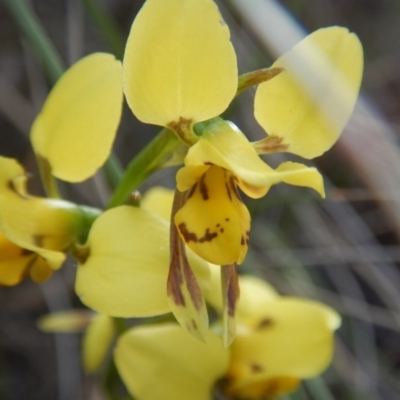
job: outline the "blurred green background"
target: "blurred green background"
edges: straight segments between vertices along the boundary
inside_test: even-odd
[[[321,200],[308,189],[282,186],[274,187],[266,197],[257,201],[245,199],[253,215],[250,252],[240,271],[256,274],[271,282],[283,294],[298,295],[320,300],[337,309],[343,315],[343,324],[337,334],[334,362],[323,377],[304,383],[301,390],[286,399],[395,400],[400,398],[400,249],[399,245],[400,229],[400,1],[393,0],[220,0],[218,5],[231,31],[241,73],[270,65],[277,53],[284,51],[296,41],[297,28],[309,31],[332,25],[346,26],[358,35],[365,50],[365,71],[359,104],[341,139],[330,152],[313,161],[325,176],[327,199]],[[143,1],[129,0],[35,0],[31,1],[5,0],[0,5],[0,154],[19,159],[31,173],[30,187],[33,193],[43,194],[28,137],[30,125],[60,71],[87,54],[98,51],[112,52],[121,59],[130,26]],[[0,400],[80,400],[105,398],[96,377],[84,377],[80,365],[80,336],[68,334],[49,335],[36,329],[36,319],[48,312],[82,306],[73,291],[75,264],[69,261],[66,266],[43,285],[36,285],[29,281],[12,288],[0,287]],[[140,124],[126,106],[114,152],[124,166],[156,134],[157,128]],[[78,185],[62,185],[62,191],[68,198],[86,204],[103,206],[110,193],[103,173],[99,172],[95,178]],[[234,102],[227,114],[251,139],[261,138],[263,134],[253,117],[253,89]],[[53,45],[55,53],[43,59],[31,32],[20,7],[25,4],[36,17],[37,25]],[[141,189],[157,184],[174,187],[174,170],[165,170],[156,174]]]

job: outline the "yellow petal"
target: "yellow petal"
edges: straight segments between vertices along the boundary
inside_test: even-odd
[[[205,260],[214,264],[223,265],[232,264],[236,262],[240,264],[244,259],[247,249],[250,224],[250,216],[247,209],[240,199],[235,183],[231,174],[222,168],[211,166],[189,193],[186,203],[177,213],[175,217],[175,223],[178,228],[182,238],[190,249]]]
[[[103,214],[94,222],[86,244],[86,256],[80,260],[77,275],[75,288],[83,303],[95,310],[108,315],[124,317],[142,317],[162,314],[170,311],[166,292],[169,263],[169,225],[165,220],[158,216],[134,207],[122,206],[108,211]],[[208,285],[209,270],[207,265],[199,258],[189,255],[189,261],[202,287]]]
[[[109,156],[118,126],[122,110],[123,89],[122,84],[122,64],[111,55],[104,53],[95,53],[84,58],[71,67],[60,79],[51,92],[31,129],[31,139],[35,152],[48,161],[51,166],[53,175],[61,179],[72,182],[82,181],[93,175],[102,165]]]
[[[96,373],[101,366],[112,344],[115,334],[114,322],[112,318],[103,314],[97,314],[92,320],[85,333],[83,340],[83,351],[82,353],[84,369],[86,373]]]
[[[138,400],[175,400],[179,399],[196,400],[208,400],[212,398],[213,387],[217,380],[224,375],[228,366],[229,355],[228,350],[223,348],[219,338],[209,331],[207,338],[207,343],[203,343],[193,338],[177,325],[163,325],[142,327],[132,329],[120,337],[114,355],[117,368],[129,392]],[[157,385],[154,380],[156,376]]]
[[[79,210],[75,204],[60,200],[40,198],[28,195],[26,191],[26,176],[24,170],[15,160],[6,158],[0,156],[0,228],[9,240],[24,249],[32,251],[45,258],[51,268],[59,268],[66,257],[64,253],[78,234],[81,221]]]
[[[38,283],[42,283],[44,282],[51,277],[53,273],[53,268],[52,270],[50,266],[46,259],[42,257],[37,254],[34,254],[34,259],[30,267],[29,274],[29,275],[33,282]]]
[[[160,216],[169,222],[171,218],[171,213],[174,195],[174,191],[170,189],[165,188],[156,186],[146,191],[140,203],[142,209],[147,210],[156,214]]]
[[[246,137],[238,130],[234,124],[219,119],[207,127],[199,141],[189,149],[185,162],[186,168],[205,168],[211,164],[218,165],[232,172],[236,178],[239,186],[248,196],[255,198],[263,197],[273,185],[282,182],[294,185],[311,187],[322,195],[324,194],[322,177],[315,168],[310,168],[298,163],[287,162],[282,164],[275,170],[270,167],[262,160]],[[177,176],[178,188],[185,185],[188,180],[186,174],[181,176],[179,172]]]
[[[56,312],[46,315],[42,317],[37,321],[37,325],[39,329],[45,332],[54,333],[69,333],[82,332],[88,325],[93,316],[93,312],[86,310],[70,310],[66,311],[62,311]]]
[[[10,241],[0,232],[0,285],[13,286],[21,282],[25,277],[35,256],[34,253],[25,250]]]
[[[327,150],[337,141],[353,110],[358,94],[361,81],[363,66],[363,57],[361,45],[356,35],[341,27],[331,27],[316,31],[303,40],[290,51],[275,62],[272,67],[283,67],[287,69],[272,80],[259,85],[255,99],[255,117],[268,134],[283,139],[282,145],[288,145],[287,151],[309,159],[319,156]]]
[[[256,315],[248,329],[239,330],[232,347],[232,359],[230,373],[232,380],[232,389],[240,388],[270,379],[282,377],[310,378],[319,375],[328,365],[332,357],[333,339],[333,333],[326,312],[325,306],[321,307],[319,303],[307,300],[292,298],[278,298],[265,304],[263,308],[263,315]]]
[[[181,122],[189,125],[218,115],[225,110],[234,96],[237,88],[237,73],[236,58],[230,39],[230,33],[213,1],[209,0],[192,1],[182,0],[148,0],[144,5],[134,22],[127,42],[123,64],[125,93],[129,105],[135,115],[143,122],[164,126]]]

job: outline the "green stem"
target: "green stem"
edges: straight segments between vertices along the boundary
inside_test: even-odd
[[[128,164],[127,168],[108,205],[108,208],[112,208],[124,204],[132,192],[142,183],[155,171],[162,165],[166,157],[171,154],[180,142],[174,133],[170,130],[165,128]]]
[[[31,44],[43,64],[47,74],[54,84],[62,74],[64,69],[62,61],[43,28],[34,12],[27,4],[24,0],[5,0],[5,3],[19,27]]]
[[[37,163],[43,185],[47,196],[51,198],[57,198],[57,199],[61,198],[58,188],[56,180],[52,174],[51,166],[47,159],[43,158],[38,154],[36,154]]]
[[[122,60],[124,53],[125,44],[125,40],[124,36],[119,27],[115,22],[100,6],[97,1],[91,0],[81,0],[89,15],[95,23],[104,39],[107,43],[115,55],[118,59]]]
[[[122,178],[124,173],[123,168],[121,164],[117,158],[111,155],[104,165],[104,170],[108,183],[112,189],[116,188],[120,182]]]

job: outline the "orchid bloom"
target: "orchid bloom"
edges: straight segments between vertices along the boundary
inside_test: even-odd
[[[118,370],[130,393],[138,400],[175,399],[212,400],[214,391],[222,392],[228,398],[252,400],[271,399],[294,390],[299,384],[301,379],[307,379],[318,376],[325,370],[332,358],[333,340],[333,332],[340,324],[340,318],[334,310],[318,302],[292,297],[281,297],[266,283],[254,277],[240,277],[242,293],[237,309],[238,333],[230,348],[224,348],[215,333],[209,331],[206,344],[195,340],[177,326],[172,324],[135,327],[123,334],[118,340],[114,356]],[[216,301],[216,307],[221,307],[220,302]],[[153,383],[157,378],[157,386]]]
[[[122,64],[111,55],[102,53],[95,53],[84,58],[67,70],[51,91],[41,111],[34,122],[31,131],[32,144],[39,162],[39,167],[45,180],[51,185],[53,181],[52,175],[70,182],[81,181],[91,176],[108,158],[117,129],[122,109]],[[26,275],[30,275],[35,282],[42,282],[51,276],[53,270],[58,269],[62,264],[71,245],[84,241],[91,223],[100,211],[59,199],[38,197],[29,195],[26,189],[27,175],[18,162],[12,159],[0,157],[0,222],[2,257],[0,264],[0,284],[14,285],[20,282]]]
[[[274,169],[264,162],[258,155],[276,152],[288,152],[309,159],[319,156],[330,148],[338,139],[353,110],[358,94],[363,69],[362,48],[356,35],[341,27],[332,27],[318,30],[308,36],[275,62],[268,71],[255,71],[252,76],[259,83],[255,97],[255,118],[268,135],[254,144],[231,122],[218,118],[227,108],[235,96],[251,84],[238,75],[236,57],[230,38],[229,30],[212,0],[147,0],[134,21],[127,42],[123,64],[125,94],[129,107],[140,121],[172,129],[188,149],[184,165],[177,173],[177,191],[172,213],[171,240],[171,260],[167,292],[173,309],[188,304],[199,314],[204,304],[199,297],[199,287],[193,279],[185,254],[185,245],[208,262],[222,266],[224,272],[222,280],[227,293],[231,293],[231,314],[238,295],[234,276],[234,267],[242,262],[247,252],[250,230],[250,214],[241,200],[239,189],[252,198],[264,197],[271,186],[282,182],[292,185],[310,187],[324,197],[323,178],[316,169],[297,162],[286,161]],[[180,323],[188,324],[184,317]]]

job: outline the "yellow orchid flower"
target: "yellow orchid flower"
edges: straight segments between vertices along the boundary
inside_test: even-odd
[[[299,385],[300,380],[315,377],[322,373],[332,358],[333,332],[340,324],[340,318],[335,311],[324,305],[317,302],[298,298],[281,297],[266,283],[254,277],[240,277],[240,283],[243,295],[238,304],[238,334],[230,348],[224,348],[214,333],[209,332],[206,344],[196,341],[176,326],[171,324],[133,328],[119,338],[114,355],[115,362],[123,380],[131,394],[139,400],[172,399],[180,398],[185,399],[211,400],[214,392],[230,398],[253,400],[271,399],[294,390]],[[154,385],[156,375],[158,384]]]
[[[65,72],[52,90],[31,129],[31,139],[46,188],[52,185],[52,175],[71,182],[84,180],[93,174],[108,158],[118,126],[122,108],[122,64],[111,55],[103,53],[95,53],[82,59]],[[0,272],[0,283],[10,285],[18,284],[28,273],[35,282],[42,282],[51,276],[53,270],[61,266],[71,245],[85,239],[90,222],[98,214],[92,209],[61,200],[48,199],[31,196],[26,191],[26,175],[22,168],[16,161],[1,157],[0,162],[0,221],[2,256]],[[52,192],[52,196],[57,198],[57,193]]]
[[[334,310],[318,302],[300,298],[290,297],[279,297],[265,282],[253,277],[240,277],[240,283],[243,296],[239,301],[237,312],[237,319],[238,323],[237,334],[231,346],[231,360],[224,384],[224,391],[234,398],[250,400],[267,399],[276,397],[294,390],[299,385],[300,380],[315,377],[324,371],[332,359],[333,345],[333,333],[340,325],[340,317]],[[255,297],[262,293],[261,298]]]
[[[13,286],[19,284],[25,277],[29,276],[34,282],[39,283],[43,282],[51,276],[53,271],[48,265],[43,258],[30,250],[24,249],[10,241],[9,239],[0,232],[0,285],[9,286]]]
[[[0,282],[11,285],[18,284],[28,273],[35,282],[42,282],[51,276],[53,270],[58,269],[65,260],[66,252],[72,244],[86,234],[87,217],[92,218],[92,209],[78,206],[72,202],[56,199],[49,199],[28,195],[26,188],[27,177],[22,167],[13,159],[0,157],[0,222],[1,240],[0,244],[3,250],[1,256]]]
[[[235,95],[238,83],[236,59],[231,42],[228,28],[222,20],[216,5],[210,0],[187,1],[183,0],[147,0],[134,22],[127,43],[123,65],[125,93],[129,105],[137,117],[144,122],[169,127],[186,143],[191,146],[183,169],[177,175],[177,190],[187,191],[187,200],[175,220],[181,237],[190,248],[211,263],[223,265],[242,262],[246,253],[250,223],[250,218],[237,193],[237,185],[249,196],[257,198],[266,194],[271,185],[282,182],[314,188],[323,196],[322,178],[316,169],[297,163],[284,163],[273,170],[258,157],[257,152],[286,151],[312,158],[329,149],[338,138],[352,111],[358,94],[362,72],[362,48],[357,37],[344,28],[338,27],[325,28],[311,34],[274,63],[273,67],[283,72],[258,86],[255,102],[255,117],[270,136],[252,146],[230,123],[220,120],[205,127],[200,138],[194,132],[194,124],[217,116],[226,109]],[[172,22],[169,15],[175,15]]]
[[[257,198],[265,195],[271,186],[282,182],[298,186],[310,187],[324,197],[323,179],[317,170],[297,162],[285,162],[273,169],[260,159],[259,154],[284,151],[310,158],[320,155],[334,144],[351,114],[357,98],[361,80],[363,63],[361,45],[356,35],[341,27],[330,27],[312,33],[286,54],[277,60],[258,86],[255,99],[255,117],[268,134],[266,138],[252,144],[232,123],[216,118],[226,109],[237,93],[243,90],[243,79],[238,79],[236,58],[228,30],[213,0],[147,0],[132,25],[127,43],[123,62],[124,92],[131,110],[143,122],[163,126],[172,130],[189,148],[183,167],[177,174],[177,189],[172,214],[170,271],[167,290],[172,307],[182,305],[182,292],[191,300],[194,309],[202,308],[198,287],[192,277],[182,241],[193,251],[210,263],[223,266],[222,283],[230,315],[233,315],[238,293],[233,267],[242,262],[247,252],[250,228],[250,216],[240,197],[239,188],[250,197]]]

